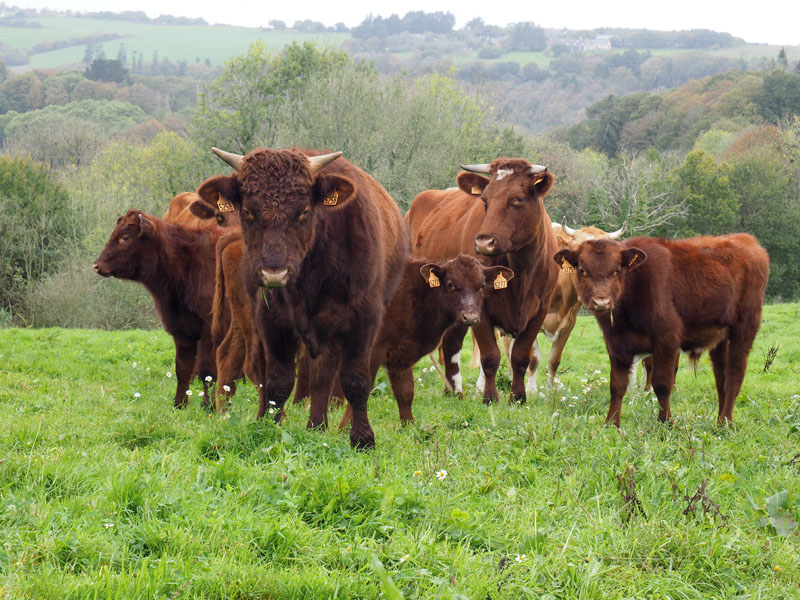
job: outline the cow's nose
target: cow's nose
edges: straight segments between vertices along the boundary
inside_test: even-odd
[[[608,310],[610,307],[610,298],[606,297],[599,298],[595,297],[593,300],[593,305],[596,310]]]
[[[496,253],[498,245],[497,238],[493,235],[482,234],[480,235],[476,235],[474,239],[476,254],[492,255]]]
[[[479,313],[474,311],[467,312],[463,312],[461,316],[461,320],[462,324],[467,325],[475,325],[479,320]]]
[[[278,269],[267,269],[261,268],[259,275],[264,286],[269,288],[278,287],[284,287],[287,285],[289,278],[289,273],[288,268]]]

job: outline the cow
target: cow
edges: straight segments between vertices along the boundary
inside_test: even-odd
[[[486,265],[505,265],[516,274],[508,284],[508,292],[486,298],[480,322],[471,328],[481,353],[481,371],[486,381],[483,396],[485,404],[497,400],[496,373],[501,358],[494,332],[495,326],[516,338],[511,353],[512,381],[511,400],[526,401],[524,377],[529,364],[532,345],[546,315],[558,275],[551,259],[558,247],[543,201],[552,186],[555,177],[544,166],[534,165],[523,159],[500,158],[490,164],[461,166],[466,170],[457,176],[458,189],[425,191],[415,198],[406,217],[414,256],[435,261],[453,257],[460,253],[479,254]],[[457,392],[461,392],[458,360],[467,326],[455,326],[444,336],[443,343],[447,379]]]
[[[173,337],[176,351],[175,366],[177,385],[174,400],[174,407],[183,408],[188,404],[187,390],[194,373],[203,379],[204,393],[203,406],[208,404],[208,386],[206,378],[216,379],[214,351],[210,333],[216,244],[224,231],[217,227],[193,227],[172,223],[132,208],[119,219],[105,247],[93,264],[94,271],[104,277],[114,277],[141,283],[151,295],[165,330]]]
[[[588,240],[575,249],[563,249],[554,254],[554,261],[563,269],[577,272],[576,287],[580,299],[594,314],[603,334],[610,361],[610,403],[607,420],[619,426],[622,400],[628,384],[628,375],[635,357],[653,354],[652,385],[660,405],[658,420],[665,422],[671,419],[670,396],[674,385],[680,350],[687,351],[695,362],[703,350],[709,350],[718,394],[718,423],[724,424],[732,421],[733,408],[744,378],[748,355],[760,324],[763,301],[769,272],[769,256],[753,236],[741,233],[721,236],[706,236],[679,240],[639,237],[620,242],[606,239]]]
[[[263,350],[254,321],[255,312],[251,297],[246,290],[242,275],[242,264],[245,248],[241,230],[236,227],[220,239],[216,249],[216,272],[212,316],[212,339],[216,345],[217,384],[215,395],[216,410],[221,414],[226,411],[236,390],[236,382],[244,373],[254,385],[264,385],[264,357]],[[229,313],[230,319],[224,318]]]
[[[436,264],[418,260],[409,260],[405,267],[402,279],[386,311],[371,354],[371,368],[373,380],[381,364],[386,367],[391,387],[397,401],[401,423],[413,422],[412,405],[414,394],[414,381],[413,368],[418,360],[438,347],[446,330],[455,324],[471,326],[479,322],[485,297],[505,293],[506,287],[493,288],[500,275],[508,283],[514,276],[513,271],[503,266],[483,266],[475,257],[462,254],[455,258]],[[340,429],[350,420],[349,406],[341,420]]]
[[[181,192],[172,199],[167,210],[161,218],[165,221],[175,224],[179,224],[194,227],[206,226],[207,222],[203,219],[197,217],[191,209],[192,205],[200,198],[193,192]]]
[[[284,417],[284,405],[295,383],[295,360],[300,344],[304,343],[320,374],[312,383],[309,427],[327,427],[327,403],[338,370],[344,394],[354,413],[350,437],[352,447],[367,448],[374,447],[374,435],[367,416],[367,401],[371,388],[369,354],[384,311],[398,282],[409,249],[403,220],[395,201],[374,179],[342,157],[342,153],[257,148],[244,156],[214,149],[215,153],[235,170],[231,176],[211,178],[198,187],[198,194],[209,204],[224,198],[240,210],[245,249],[242,261],[244,284],[255,307],[255,323],[265,351],[265,381],[259,392],[259,419],[271,408],[277,421]]]

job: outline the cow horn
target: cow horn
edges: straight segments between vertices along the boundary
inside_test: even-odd
[[[227,152],[212,146],[212,150],[217,156],[236,170],[239,170],[242,164],[244,156]]]
[[[461,168],[467,171],[484,174],[491,174],[490,166],[487,162],[483,164],[476,164],[468,165],[460,164]]]
[[[573,237],[576,232],[575,230],[571,228],[566,225],[566,217],[562,218],[562,222],[561,226],[563,231],[571,237]]]
[[[621,227],[621,228],[616,231],[609,233],[608,236],[610,239],[615,240],[621,237],[626,229],[627,221],[625,221]]]
[[[309,170],[311,175],[313,175],[330,163],[342,156],[343,152],[339,151],[323,155],[307,157],[309,162]]]
[[[540,174],[547,171],[547,167],[545,166],[540,165],[536,164],[538,165],[531,165],[530,170],[531,174]]]

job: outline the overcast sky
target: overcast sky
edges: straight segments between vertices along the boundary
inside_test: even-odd
[[[297,20],[311,19],[329,26],[341,21],[349,26],[358,25],[369,13],[386,17],[395,12],[401,16],[412,10],[452,12],[457,18],[457,29],[478,15],[488,24],[505,25],[512,22],[530,21],[548,28],[590,29],[603,26],[673,30],[704,28],[729,33],[752,43],[767,43],[781,45],[800,45],[800,0],[762,0],[755,2],[708,0],[565,0],[495,4],[484,0],[461,0],[457,2],[438,0],[408,0],[402,3],[386,3],[364,0],[305,0],[301,2],[226,0],[214,3],[182,0],[41,0],[6,0],[6,4],[35,8],[47,7],[61,10],[98,11],[144,10],[151,17],[163,14],[204,18],[211,23],[223,23],[253,27],[265,25],[272,19],[282,20],[290,25]]]

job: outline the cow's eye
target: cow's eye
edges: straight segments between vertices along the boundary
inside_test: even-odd
[[[483,197],[481,197],[481,200],[484,206],[485,211],[488,211],[488,204],[487,200]]]
[[[302,212],[297,218],[298,223],[305,223],[308,219],[310,215],[311,211],[310,207],[306,207]]]
[[[512,205],[516,206],[520,206],[524,203],[525,199],[520,197],[516,198],[515,198],[511,200]]]
[[[128,234],[124,234],[120,236],[120,242],[127,242],[131,239],[130,238]]]
[[[589,275],[587,271],[584,268],[580,267],[579,266],[578,271],[579,275],[582,277],[588,277]]]
[[[612,274],[612,277],[617,277],[619,275],[620,271],[620,269],[616,269]]]
[[[242,215],[247,222],[252,224],[255,220],[255,219],[253,215],[249,210],[245,209],[242,210]]]
[[[216,216],[216,220],[219,225],[223,225],[225,220],[225,218],[223,214],[221,213],[217,213]]]
[[[451,282],[447,282],[447,287],[449,291],[454,291],[456,288],[455,284]]]

